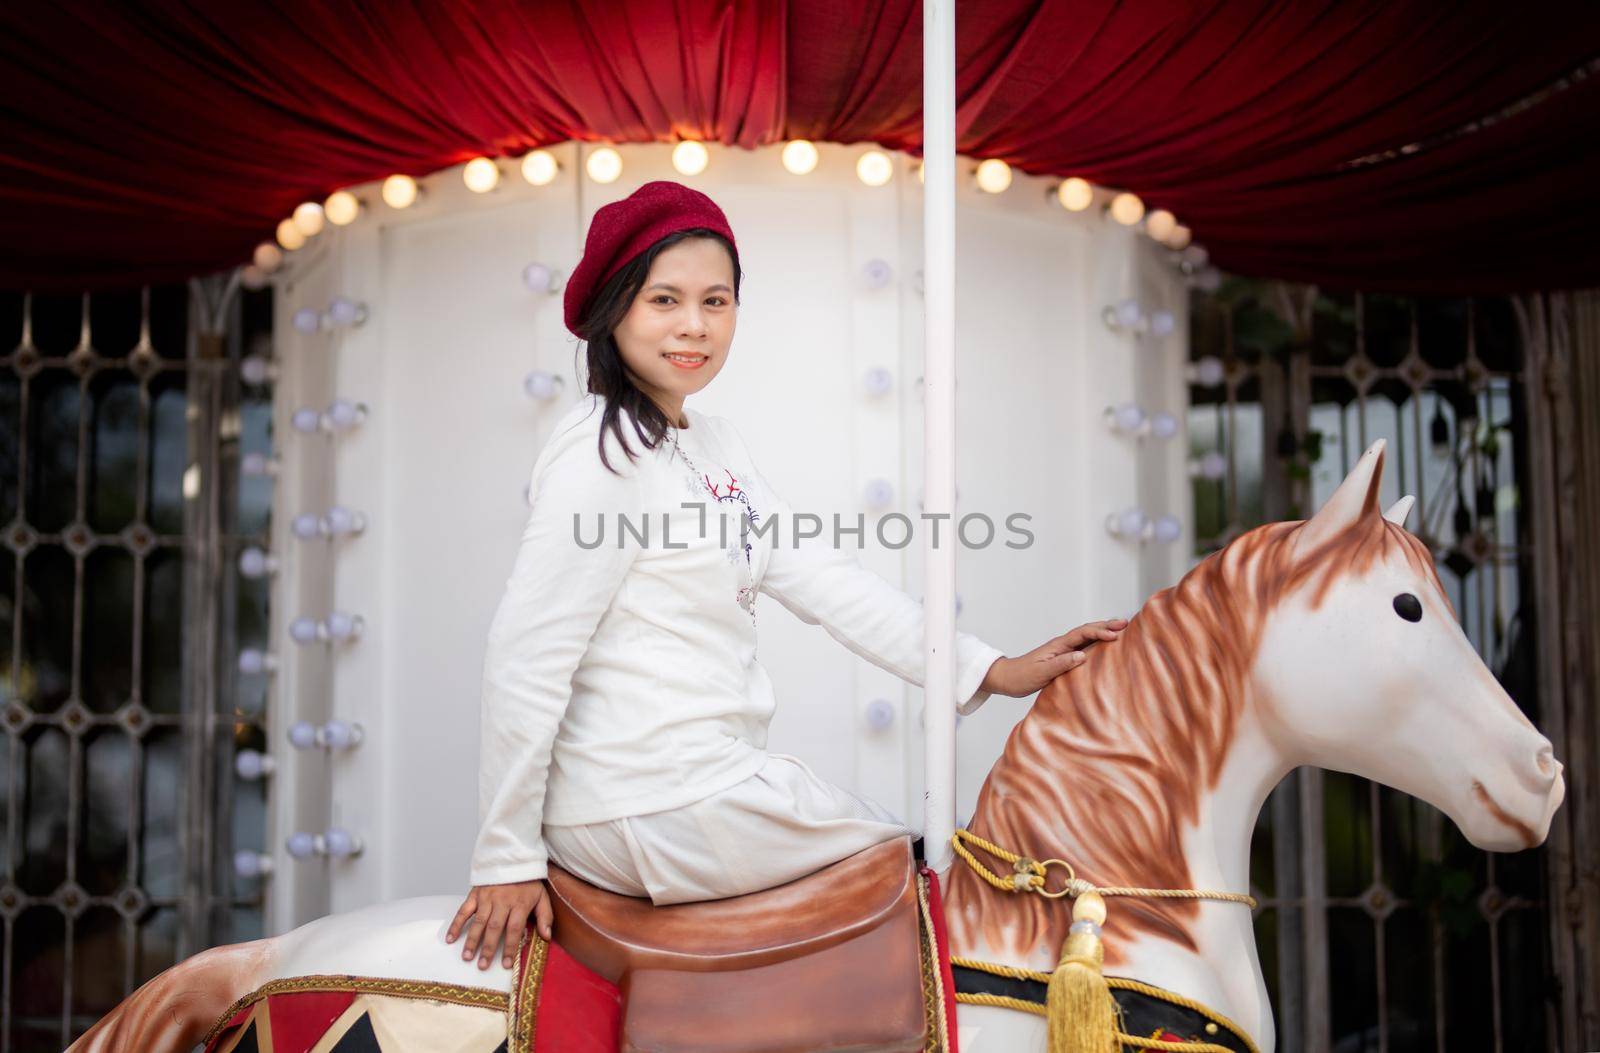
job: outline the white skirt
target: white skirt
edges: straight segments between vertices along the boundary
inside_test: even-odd
[[[682,807],[584,825],[545,825],[541,830],[551,860],[594,885],[622,894],[649,898],[657,905],[723,898],[777,886],[895,837],[917,834],[884,807],[819,778],[799,757],[770,752],[761,770],[733,786]]]

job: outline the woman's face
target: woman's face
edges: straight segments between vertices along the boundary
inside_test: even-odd
[[[734,333],[737,309],[733,297],[733,263],[724,245],[712,238],[696,237],[681,241],[658,254],[629,310],[612,332],[624,363],[640,390],[662,407],[672,424],[681,426],[682,399],[704,388],[724,366]],[[667,355],[686,352],[696,364],[680,363]]]

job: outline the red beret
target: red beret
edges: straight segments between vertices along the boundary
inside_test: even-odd
[[[660,239],[679,230],[702,227],[721,233],[733,245],[735,240],[723,211],[706,194],[673,181],[658,180],[645,183],[627,197],[601,207],[593,217],[588,232],[583,256],[567,282],[564,291],[564,319],[567,328],[577,337],[579,323],[592,296],[609,278]]]

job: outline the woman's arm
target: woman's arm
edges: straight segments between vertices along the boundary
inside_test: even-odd
[[[795,543],[792,508],[756,468],[742,437],[730,423],[720,417],[766,500],[763,523],[776,520],[772,554],[760,585],[760,591],[772,596],[804,622],[822,626],[829,635],[861,657],[912,684],[922,687],[925,676],[923,605],[862,564],[851,548],[834,546],[831,523],[824,524],[822,535]],[[955,651],[958,713],[973,713],[993,692],[984,688],[990,669],[1006,655],[972,634],[956,631]]]
[[[595,428],[574,427],[550,440],[535,466],[532,481],[532,506],[505,590],[491,622],[482,673],[479,793],[479,829],[471,861],[470,882],[476,888],[523,883],[546,877],[548,856],[541,833],[545,789],[553,742],[570,698],[572,678],[593,634],[638,552],[637,541],[618,546],[617,517],[624,514],[637,525],[642,511],[638,468],[612,444],[607,455],[623,476],[614,475],[599,463]],[[482,934],[489,936],[484,955],[492,956],[496,937],[493,915],[469,937],[468,958]],[[506,956],[513,955],[526,915],[505,918]],[[581,520],[581,538],[592,546],[603,519],[604,543],[590,549],[579,546],[574,518]]]

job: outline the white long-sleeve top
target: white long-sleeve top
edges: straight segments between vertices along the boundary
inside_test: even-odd
[[[481,696],[480,828],[470,866],[473,886],[546,877],[547,855],[540,827],[595,822],[667,809],[694,802],[745,779],[761,767],[775,699],[772,682],[756,658],[756,627],[736,596],[748,580],[804,621],[819,625],[854,653],[919,687],[925,674],[922,605],[861,564],[848,541],[836,548],[828,516],[821,536],[795,543],[791,509],[756,470],[742,437],[729,421],[685,407],[689,428],[673,429],[654,451],[644,448],[625,409],[619,416],[638,461],[630,460],[607,429],[607,457],[620,476],[602,466],[597,448],[605,399],[588,394],[558,422],[531,471],[531,510],[511,572],[488,633]],[[957,711],[970,714],[989,697],[977,688],[1001,651],[964,632],[956,633]],[[741,489],[758,525],[775,516],[764,532],[740,532],[746,501],[725,500]],[[672,447],[673,434],[698,473]]]

